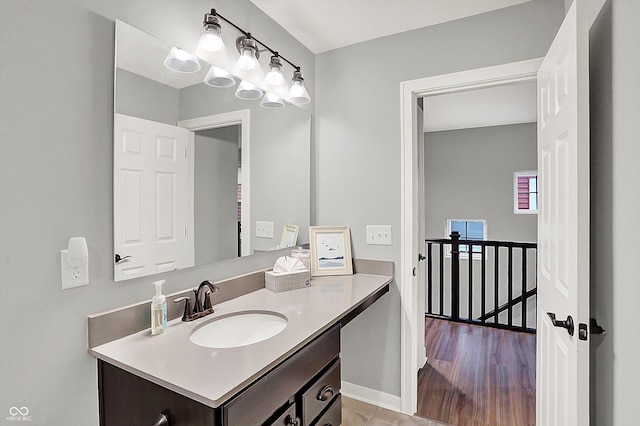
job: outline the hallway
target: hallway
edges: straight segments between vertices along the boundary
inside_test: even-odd
[[[536,338],[535,334],[509,331],[431,318],[425,318],[425,338],[428,361],[418,374],[418,416],[457,426],[512,426],[535,425],[535,366]]]

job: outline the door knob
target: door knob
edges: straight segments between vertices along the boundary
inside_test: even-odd
[[[570,336],[574,336],[574,323],[573,318],[569,315],[566,320],[557,320],[556,318],[556,314],[554,313],[549,312],[548,315],[551,320],[553,325],[556,327],[565,328],[568,332]]]

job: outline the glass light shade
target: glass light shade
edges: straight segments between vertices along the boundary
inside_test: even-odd
[[[234,68],[233,74],[237,76],[243,80],[247,80],[258,83],[263,79],[264,73],[255,55],[255,51],[250,48],[243,48],[240,56]]]
[[[204,83],[214,87],[224,88],[231,87],[235,85],[235,80],[233,76],[228,72],[214,65],[210,67],[210,68],[206,76],[205,75]]]
[[[266,75],[263,81],[262,88],[266,91],[272,93],[276,95],[280,98],[286,97],[289,89],[285,79],[281,71],[278,67],[272,67],[270,71]]]
[[[238,98],[248,100],[253,100],[258,99],[263,96],[262,90],[257,86],[249,81],[243,80],[239,85],[237,90],[235,94]]]
[[[310,98],[302,80],[294,79],[291,86],[286,99],[295,105],[302,105],[310,102]]]
[[[283,108],[285,105],[283,99],[272,93],[267,92],[264,95],[260,104],[264,108],[274,109]]]
[[[205,29],[205,30],[199,40],[196,52],[196,55],[206,61],[213,64],[221,64],[226,55],[225,46],[223,41],[219,34],[213,29]]]
[[[196,56],[177,47],[173,47],[164,62],[164,65],[171,70],[184,73],[191,73],[199,71],[202,68]]]

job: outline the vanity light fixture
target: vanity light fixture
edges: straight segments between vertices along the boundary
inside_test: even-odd
[[[281,98],[286,98],[288,91],[288,86],[283,75],[281,70],[282,62],[276,51],[276,55],[272,56],[269,64],[270,70],[265,77],[263,83],[263,88],[267,91]]]
[[[214,15],[208,13],[204,15],[203,28],[203,32],[199,40],[196,52],[197,56],[213,64],[217,64],[221,62],[226,55],[225,44],[220,36],[221,32],[220,22],[218,18]]]
[[[238,98],[246,100],[255,100],[260,98],[263,96],[263,92],[258,86],[247,80],[242,80],[238,87],[235,93]]]
[[[200,62],[196,56],[182,49],[175,47],[173,47],[164,62],[166,67],[174,71],[185,73],[189,73],[198,72],[201,68]]]
[[[260,105],[265,108],[273,109],[284,108],[285,104],[283,99],[272,93],[266,92],[262,98]]]
[[[255,37],[218,13],[214,8],[204,15],[203,28],[204,32],[198,43],[197,52],[199,57],[215,66],[217,70],[210,69],[204,83],[217,87],[231,87],[230,73],[222,68],[227,66],[227,54],[221,36],[221,21],[227,23],[242,34],[236,40],[236,47],[240,55],[233,69],[233,74],[242,80],[236,92],[236,96],[243,99],[257,99],[268,94],[267,99],[263,99],[261,105],[267,108],[281,108],[284,104],[283,99],[300,106],[311,101],[304,84],[304,80],[299,67]],[[272,55],[269,64],[269,72],[265,75],[259,61],[260,53],[264,51],[269,51]],[[283,61],[289,64],[294,70],[290,89],[282,73]],[[225,73],[226,77],[220,77]]]
[[[310,98],[304,84],[303,74],[299,71],[295,71],[293,75],[291,88],[290,88],[288,93],[287,98],[290,102],[297,105],[301,105],[310,102]]]
[[[209,70],[203,82],[211,86],[220,88],[231,87],[235,85],[235,80],[232,74],[219,67],[212,65]]]

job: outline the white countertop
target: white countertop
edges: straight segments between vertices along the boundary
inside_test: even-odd
[[[274,367],[290,355],[344,317],[366,299],[391,282],[392,277],[376,275],[357,274],[349,276],[319,277],[312,278],[311,287],[276,293],[265,288],[216,305],[214,293],[213,298],[215,312],[209,316],[190,322],[182,322],[180,318],[169,322],[167,330],[161,335],[151,336],[148,329],[90,349],[89,353],[95,357],[213,408],[218,407],[239,391]],[[264,341],[237,348],[214,349],[198,346],[189,340],[190,333],[200,325],[231,313],[251,310],[274,311],[287,316],[288,324],[282,332]]]

